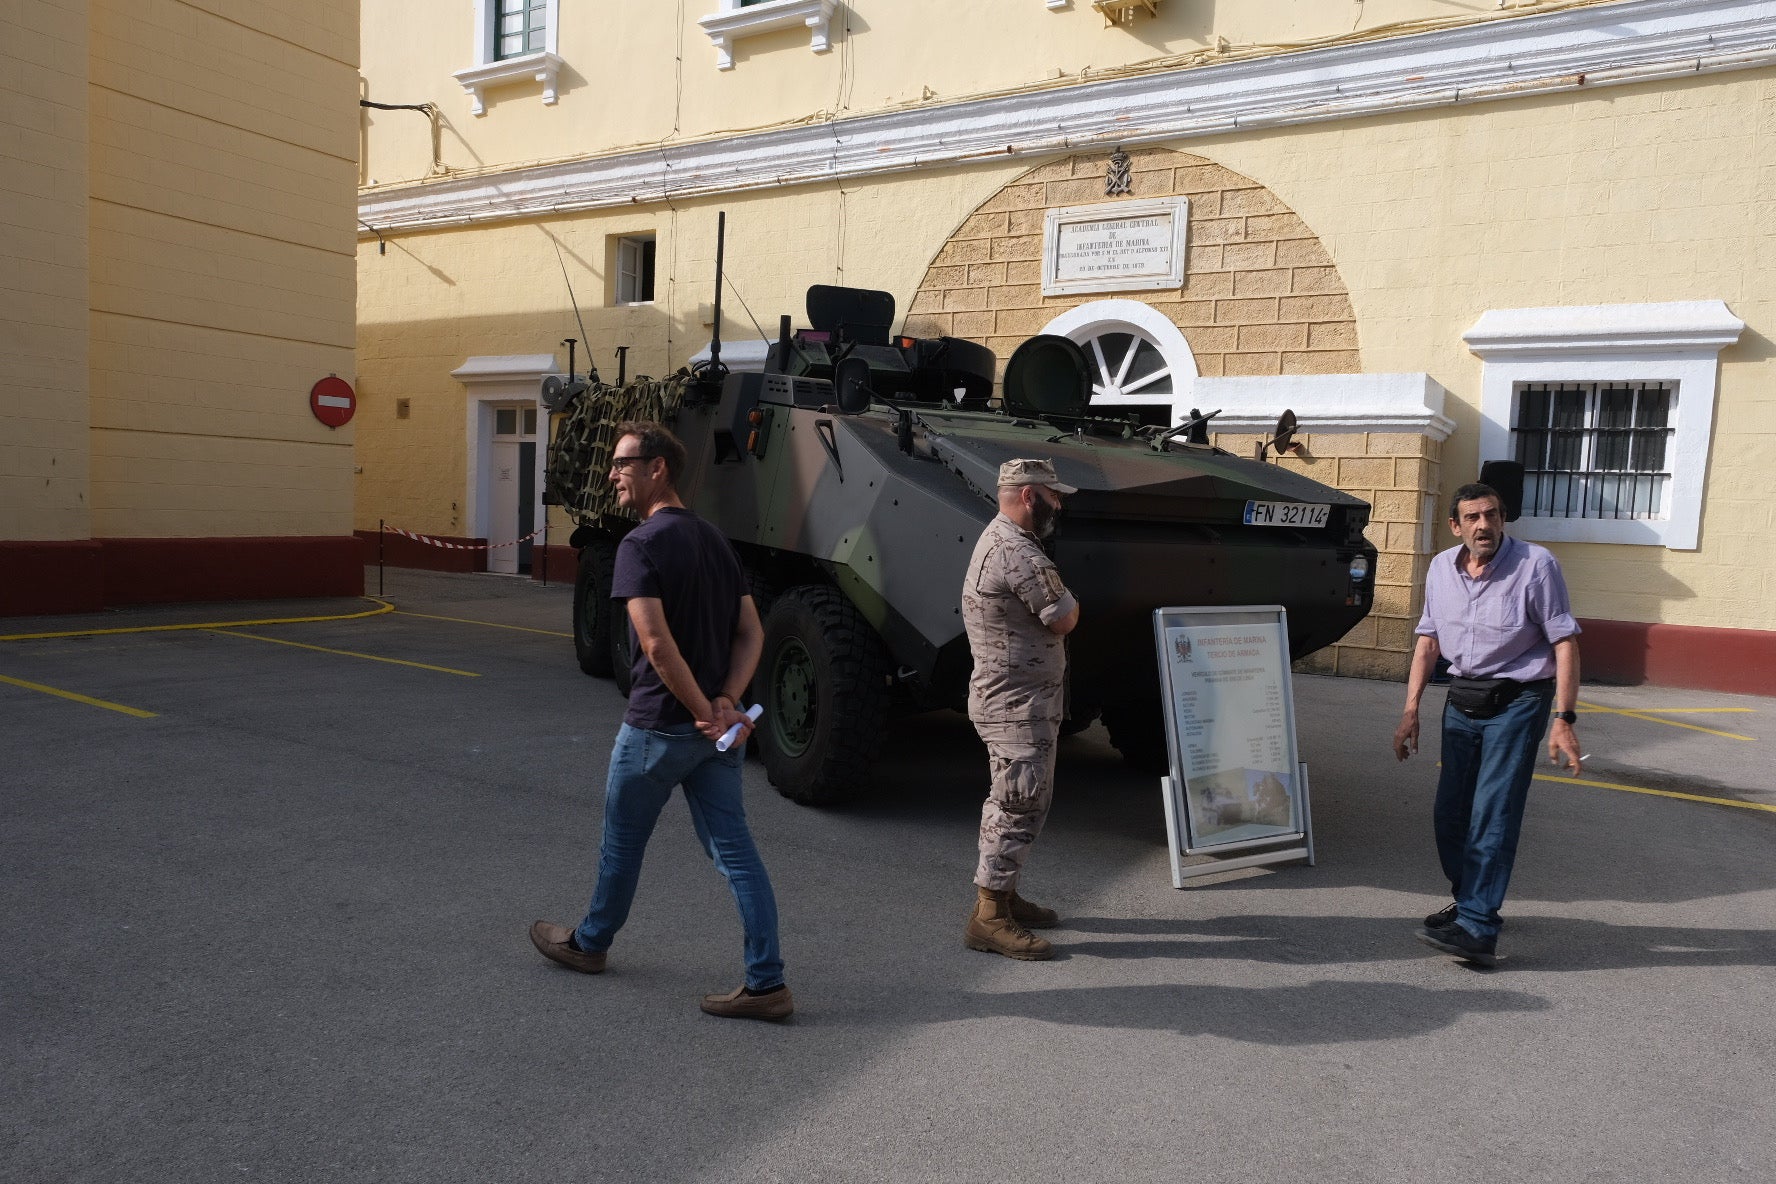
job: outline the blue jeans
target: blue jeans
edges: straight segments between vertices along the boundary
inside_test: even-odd
[[[587,914],[575,930],[577,944],[588,950],[606,950],[629,915],[649,837],[675,786],[682,784],[697,836],[732,890],[745,931],[746,986],[761,991],[784,982],[774,892],[748,827],[743,809],[741,775],[744,744],[721,753],[689,723],[667,733],[622,725],[614,745],[608,773],[598,882]]]
[[[1524,690],[1504,711],[1488,720],[1473,719],[1446,704],[1442,727],[1441,773],[1434,809],[1434,826],[1439,857],[1457,906],[1457,922],[1477,939],[1495,938],[1501,927],[1500,911],[1511,875],[1528,792],[1539,750],[1549,724],[1553,688],[1545,686]]]

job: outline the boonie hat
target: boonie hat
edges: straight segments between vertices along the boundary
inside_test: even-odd
[[[1006,461],[999,467],[998,486],[1002,488],[1036,485],[1044,486],[1057,493],[1065,495],[1079,492],[1076,487],[1058,481],[1052,461],[1045,459],[1024,458]]]

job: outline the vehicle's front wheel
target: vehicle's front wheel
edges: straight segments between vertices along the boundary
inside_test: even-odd
[[[868,779],[869,767],[879,748],[886,720],[889,660],[881,640],[853,605],[836,588],[804,585],[784,591],[773,602],[766,620],[763,655],[753,683],[753,698],[765,711],[755,733],[770,781],[788,798],[804,805],[830,805],[844,800]]]

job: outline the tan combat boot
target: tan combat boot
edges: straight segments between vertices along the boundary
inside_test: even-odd
[[[1012,891],[977,888],[978,901],[965,929],[964,942],[969,949],[996,953],[1018,960],[1048,960],[1054,955],[1050,942],[1033,935],[1013,917],[1011,907]]]
[[[1023,898],[1013,888],[1010,900],[1010,915],[1016,922],[1029,929],[1050,929],[1059,927],[1059,917],[1056,911],[1036,904]]]

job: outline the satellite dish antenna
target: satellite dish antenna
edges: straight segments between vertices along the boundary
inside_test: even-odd
[[[840,361],[834,371],[834,385],[838,407],[842,414],[853,415],[867,411],[871,404],[872,394],[869,384],[870,367],[868,361],[862,357],[852,356]]]
[[[564,411],[572,402],[589,389],[590,384],[584,379],[573,378],[566,380],[556,375],[549,375],[542,380],[540,393],[542,401],[550,413],[558,413]]]
[[[1298,420],[1292,410],[1286,409],[1279,417],[1272,435],[1269,439],[1262,439],[1254,446],[1254,458],[1260,461],[1267,460],[1267,453],[1273,451],[1279,455],[1286,452],[1299,452],[1302,446],[1292,438],[1299,429]]]

